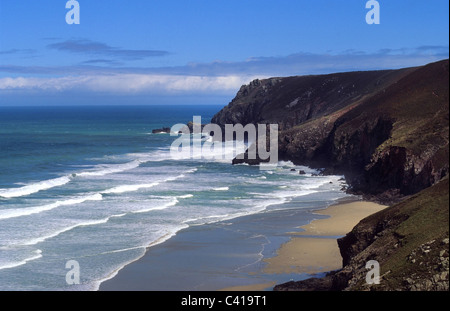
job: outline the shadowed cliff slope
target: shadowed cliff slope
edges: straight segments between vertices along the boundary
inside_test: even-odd
[[[449,77],[449,61],[445,60],[420,67],[395,70],[343,73],[314,76],[278,78],[256,80],[241,88],[233,101],[213,117],[212,122],[224,127],[225,124],[242,124],[275,123],[279,125],[279,158],[318,168],[325,168],[326,173],[344,173],[352,192],[376,196],[382,201],[413,194],[436,183],[448,173],[449,99],[448,89]],[[233,162],[251,162],[244,159]]]
[[[278,124],[280,130],[278,140],[279,158],[303,165],[324,169],[324,173],[344,174],[350,187],[349,191],[393,206],[363,220],[349,233],[338,241],[343,261],[343,269],[333,272],[323,278],[314,278],[299,282],[290,282],[276,286],[274,290],[449,290],[449,186],[448,182],[449,164],[449,60],[444,60],[419,67],[396,70],[346,73],[301,77],[275,78],[254,81],[242,87],[233,101],[213,117],[212,122],[223,127],[227,124]],[[381,266],[381,284],[368,286],[365,281],[367,270],[365,266],[368,260],[377,260]],[[261,160],[250,160],[247,153],[245,159],[234,159],[232,163],[258,164]]]
[[[326,291],[335,290],[396,290],[407,291],[411,290],[432,291],[449,291],[449,182],[448,176],[435,185],[420,192],[401,202],[364,219],[349,233],[338,241],[343,259],[343,270],[331,273],[327,277],[277,285],[274,289],[280,291],[297,290],[301,291],[320,290]],[[367,269],[365,264],[370,260],[377,260],[380,265],[380,284],[366,284]]]

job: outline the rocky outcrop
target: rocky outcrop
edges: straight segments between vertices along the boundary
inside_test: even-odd
[[[422,273],[413,272],[409,277],[403,279],[402,285],[404,286],[406,290],[417,291],[449,291],[449,239],[446,238],[440,241],[432,240],[419,246],[408,255],[407,260],[413,265],[417,265],[419,270],[425,269],[430,277],[426,278],[423,277]],[[438,251],[440,255],[436,255]]]
[[[280,130],[278,144],[279,159],[292,161],[296,164],[322,169],[323,173],[344,174],[349,186],[348,191],[392,206],[363,220],[349,233],[338,241],[343,259],[343,269],[328,274],[325,278],[286,283],[276,286],[274,290],[448,290],[448,229],[449,117],[449,60],[444,60],[421,67],[387,71],[357,72],[316,76],[277,78],[253,81],[249,85],[243,86],[230,104],[214,116],[212,122],[223,127],[227,124],[278,124]],[[365,282],[367,271],[365,265],[370,260],[377,260],[382,268],[381,284],[368,286]],[[260,164],[260,160],[243,155],[242,159],[235,159],[232,163]],[[269,143],[257,141],[250,149],[261,143]]]
[[[335,74],[314,76],[301,76],[282,78],[273,78],[262,80],[255,80],[247,85],[242,86],[231,103],[213,117],[212,123],[222,125],[226,124],[275,123],[279,124],[280,130],[287,130],[305,122],[337,111],[379,90],[396,81],[412,69],[362,72],[339,73]]]
[[[448,173],[449,100],[448,94],[449,72],[449,62],[447,60],[420,67],[399,70],[345,73],[317,76],[278,78],[256,80],[240,89],[237,95],[230,104],[214,116],[212,122],[223,127],[227,124],[279,124],[279,158],[315,168],[325,168],[325,173],[345,174],[351,192],[365,195],[389,201],[413,194],[434,184]],[[246,162],[257,165],[258,159]],[[234,163],[245,162],[240,160]]]
[[[171,128],[165,127],[158,129],[154,129],[153,128],[152,133],[155,134],[170,133],[171,132]]]
[[[349,233],[337,241],[343,258],[343,269],[329,274],[322,279],[286,283],[276,286],[274,290],[384,290],[406,291],[415,290],[449,290],[449,229],[448,225],[449,217],[449,195],[448,190],[449,184],[448,176],[438,183],[405,200],[363,220]],[[375,260],[379,262],[381,270],[380,284],[367,284],[365,280],[368,272],[365,264],[370,260]]]

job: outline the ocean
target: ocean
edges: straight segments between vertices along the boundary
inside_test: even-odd
[[[192,158],[189,153],[176,157],[171,157],[170,146],[177,137],[166,134],[152,134],[152,129],[187,123],[199,115],[206,124],[222,106],[97,106],[63,107],[0,107],[0,290],[97,290],[102,282],[115,276],[119,270],[142,257],[147,250],[168,240],[183,229],[226,221],[231,224],[243,216],[260,214],[275,211],[305,210],[305,214],[312,219],[311,210],[325,207],[343,197],[341,176],[316,176],[317,171],[282,161],[274,170],[260,170],[257,166],[231,165],[232,157],[246,148],[244,144],[223,143],[224,157]],[[67,276],[73,266],[65,266],[70,261],[77,261],[80,271],[80,284],[69,284]],[[240,265],[253,264],[259,257],[247,256]],[[298,174],[300,169],[306,171],[305,175]]]

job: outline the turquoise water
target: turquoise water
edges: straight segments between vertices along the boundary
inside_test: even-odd
[[[207,224],[272,210],[322,207],[345,195],[340,191],[339,176],[313,176],[314,170],[281,161],[276,170],[264,171],[245,165],[230,166],[237,147],[230,143],[222,145],[226,155],[222,158],[191,158],[188,152],[177,158],[171,157],[170,144],[179,137],[166,134],[151,134],[152,129],[171,126],[178,123],[186,123],[199,115],[206,124],[221,107],[213,106],[170,106],[94,107],[0,107],[0,290],[97,290],[102,281],[110,278],[126,265],[142,257],[147,247],[164,242],[181,230],[190,226]],[[66,262],[76,259],[81,269],[81,285],[66,284]],[[290,168],[304,169],[308,174],[301,176]]]

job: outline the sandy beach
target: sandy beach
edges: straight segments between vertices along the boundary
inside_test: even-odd
[[[119,272],[117,276],[101,285],[100,290],[210,290],[233,291],[261,291],[270,290],[276,285],[293,279],[298,280],[308,278],[315,274],[335,270],[341,268],[341,258],[336,239],[345,235],[363,218],[386,207],[365,201],[349,201],[320,210],[310,211],[303,209],[279,210],[237,218],[229,222],[222,222],[188,228],[164,243],[148,249],[146,255],[138,261],[127,266]],[[311,213],[316,219],[311,221]]]
[[[270,274],[279,273],[304,273],[313,274],[336,270],[342,268],[342,258],[340,254],[336,239],[351,231],[354,226],[362,219],[387,207],[372,202],[358,201],[356,202],[332,205],[326,209],[315,212],[315,214],[331,216],[329,218],[313,220],[311,223],[301,226],[302,232],[292,232],[292,237],[290,241],[282,245],[278,251],[276,256],[263,260],[268,264],[263,268],[264,273]]]

